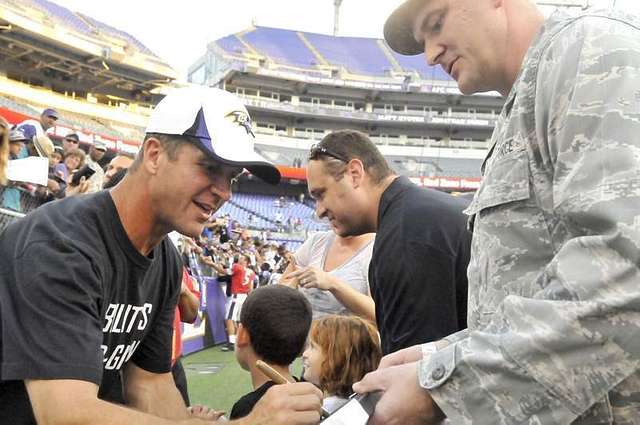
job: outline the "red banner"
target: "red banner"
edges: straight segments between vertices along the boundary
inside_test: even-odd
[[[0,115],[6,119],[12,126],[28,119],[38,119],[33,117],[17,112],[11,110],[0,106]]]

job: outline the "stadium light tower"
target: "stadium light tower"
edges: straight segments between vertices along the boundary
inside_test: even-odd
[[[334,26],[333,35],[336,36],[338,35],[339,27],[339,21],[340,7],[342,3],[342,0],[334,0]]]

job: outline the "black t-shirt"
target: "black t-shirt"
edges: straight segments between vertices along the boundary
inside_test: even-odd
[[[457,198],[445,193],[416,186],[405,177],[399,177],[392,182],[382,195],[378,213],[378,227],[369,269],[369,279],[372,297],[375,302],[377,323],[380,330],[383,354],[387,354],[413,345],[437,340],[466,327],[467,297],[467,269],[469,260],[471,235],[466,229],[466,219],[462,211],[468,204],[468,200]]]
[[[269,388],[276,384],[272,381],[268,381],[255,390],[243,396],[234,404],[230,414],[229,420],[233,420],[238,419],[249,415],[255,405],[262,398]]]
[[[129,360],[141,368],[154,373],[168,373],[171,368],[172,325],[180,287],[180,257],[167,237],[146,258],[137,251],[127,236],[109,192],[103,191],[95,194],[69,198],[43,206],[7,228],[0,236],[0,419],[18,425],[35,423],[23,379],[71,379],[87,381],[101,386],[99,396],[112,393],[112,389],[106,388],[109,374],[118,373]]]

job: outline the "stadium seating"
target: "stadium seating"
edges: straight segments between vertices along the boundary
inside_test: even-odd
[[[68,9],[57,4],[46,0],[28,0],[28,3],[32,4],[34,7],[48,14],[52,20],[53,20],[80,33],[92,35],[94,30],[82,19],[77,15]]]
[[[152,56],[157,57],[152,51],[134,37],[127,33],[118,29],[96,20],[86,15],[79,13],[79,15],[93,26],[98,32],[103,33],[112,37],[120,38],[136,48],[139,51],[148,55]]]
[[[245,208],[242,208],[233,202],[226,202],[216,215],[219,216],[228,215],[241,224],[241,226],[260,230],[277,230],[276,224],[256,215]]]
[[[66,111],[61,112],[60,124],[79,130],[87,130],[93,133],[104,136],[108,136],[119,139],[124,139],[123,134],[108,126],[100,122],[98,119],[77,114]]]
[[[37,110],[25,104],[11,98],[10,97],[0,96],[0,106],[4,107],[10,110],[24,114],[30,116],[37,117],[41,112],[41,110]]]
[[[393,169],[401,175],[412,176],[417,176],[462,177],[471,177],[475,178],[480,177],[480,167],[483,159],[467,158],[432,157],[430,156],[416,157],[395,155],[386,155],[385,157]],[[268,145],[256,145],[256,150],[266,158],[279,164],[292,164],[295,158],[302,159],[302,166],[306,166],[306,150],[297,149]]]
[[[217,40],[215,42],[220,48],[227,52],[231,54],[237,55],[241,55],[249,51],[245,47],[235,34],[234,35],[230,35]]]
[[[422,56],[406,57],[395,54],[378,39],[359,37],[340,37],[304,32],[299,36],[297,32],[289,30],[257,26],[245,32],[224,37],[215,41],[216,45],[229,54],[236,56],[250,53],[248,46],[260,55],[264,56],[279,64],[305,68],[311,71],[322,65],[328,64],[338,69],[345,69],[351,73],[368,76],[388,77],[394,66],[387,55],[392,55],[402,69],[395,71],[417,72],[425,79],[448,81],[452,79],[438,66],[428,66]],[[321,57],[320,61],[301,39],[306,39]]]
[[[304,163],[306,160],[307,151],[298,149],[290,148],[276,147],[264,145],[256,145],[255,148],[257,152],[275,164],[282,165],[292,166],[295,159],[300,159]]]
[[[100,39],[103,35],[112,38],[120,39],[127,43],[132,49],[150,56],[159,59],[152,51],[134,37],[127,33],[117,29],[83,14],[74,12],[53,2],[46,0],[23,0],[18,2],[7,0],[1,2],[17,5],[23,8],[26,6],[41,12],[51,23],[63,26],[90,37]],[[107,38],[106,43],[110,42]]]
[[[123,134],[112,127],[102,122],[97,118],[87,116],[66,111],[61,111],[61,116],[57,124],[79,131],[84,130],[103,136],[109,136],[118,139],[123,139],[127,138]],[[30,106],[8,96],[0,96],[0,106],[35,118],[39,116],[41,111],[45,109],[45,105],[37,105]]]
[[[262,54],[278,63],[301,67],[312,67],[317,61],[313,54],[304,44],[295,31],[286,30],[262,27],[259,27],[254,30],[244,35],[243,39]]]
[[[440,66],[430,66],[426,64],[426,59],[423,55],[409,56],[401,55],[392,51],[392,55],[402,68],[405,71],[417,72],[422,79],[429,80],[454,81]]]
[[[297,220],[301,221],[298,231],[314,231],[326,229],[327,224],[314,219],[314,208],[291,198],[282,197],[285,203],[280,203],[280,197],[245,193],[234,193],[232,199],[219,211],[218,215],[228,214],[235,220],[239,221],[242,226],[254,229],[277,231],[291,226],[287,225]]]
[[[475,178],[480,177],[480,168],[482,163],[482,159],[456,158],[418,158],[394,156],[387,158],[392,168],[401,175],[414,176],[422,175],[428,177],[438,176],[439,177],[452,177]]]
[[[323,56],[329,63],[335,66],[342,66],[354,73],[368,75],[384,75],[384,71],[392,68],[392,65],[380,49],[375,39],[367,38],[345,37],[337,37],[319,34],[306,33],[305,36]]]

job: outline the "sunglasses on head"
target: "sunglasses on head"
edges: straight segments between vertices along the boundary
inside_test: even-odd
[[[319,144],[315,144],[311,147],[308,158],[310,160],[315,160],[322,156],[327,156],[338,160],[347,163],[348,163],[350,159],[340,154],[335,153],[331,151],[325,147]]]

